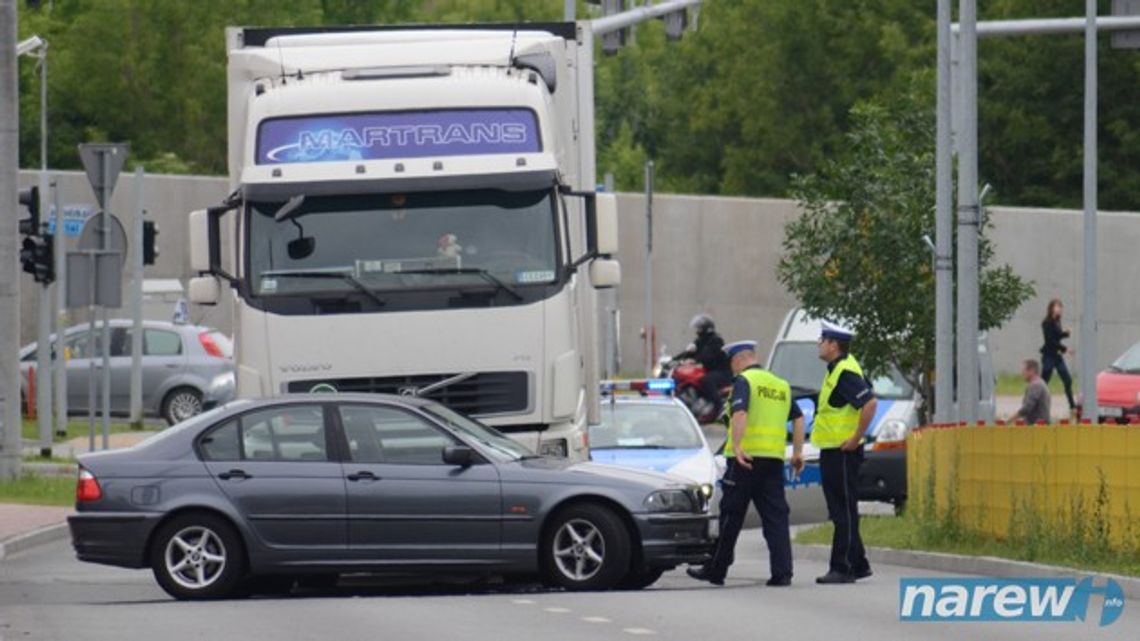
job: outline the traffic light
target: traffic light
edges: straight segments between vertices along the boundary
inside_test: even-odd
[[[677,40],[681,39],[689,23],[689,18],[687,9],[683,9],[663,15],[662,19],[664,23],[667,39],[672,40]]]
[[[158,230],[155,221],[143,220],[143,245],[142,249],[144,265],[154,265],[158,255],[156,238],[158,234]]]
[[[29,217],[19,220],[19,234],[26,236],[35,236],[40,234],[40,205],[39,188],[34,186],[19,192],[19,203],[29,212]]]
[[[55,280],[53,237],[52,233],[39,236],[27,236],[23,239],[20,254],[20,259],[23,271],[33,276],[35,282],[47,285]]]
[[[629,38],[630,30],[628,27],[609,33],[602,34],[602,50],[607,55],[614,55],[624,46]],[[627,6],[627,0],[601,0],[602,9],[603,15],[608,16],[620,13],[626,10]]]
[[[19,220],[19,232],[23,237],[20,253],[22,271],[33,276],[35,281],[47,285],[55,280],[54,265],[53,236],[42,232],[40,224],[40,207],[39,188],[34,186],[19,192],[18,201],[28,211],[29,217]]]

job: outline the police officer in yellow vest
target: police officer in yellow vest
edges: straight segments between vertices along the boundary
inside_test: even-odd
[[[784,491],[784,464],[788,420],[793,422],[793,467],[797,473],[802,470],[803,420],[800,408],[792,401],[789,383],[760,367],[755,354],[755,341],[740,341],[725,346],[735,376],[730,404],[730,427],[725,452],[728,462],[723,480],[720,505],[721,531],[714,556],[706,566],[687,570],[691,577],[718,585],[723,584],[751,500],[761,517],[763,534],[769,548],[771,577],[768,586],[789,586],[792,578],[792,561],[788,515],[789,510]]]
[[[812,444],[819,448],[822,486],[830,519],[835,525],[828,573],[815,580],[822,584],[842,584],[869,577],[872,573],[860,535],[856,490],[858,471],[863,459],[863,437],[876,412],[877,404],[872,387],[859,364],[849,353],[849,346],[854,334],[850,330],[824,320],[819,343],[819,358],[827,363],[827,370],[821,388],[811,436]]]

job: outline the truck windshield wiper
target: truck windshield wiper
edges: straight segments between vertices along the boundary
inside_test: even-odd
[[[371,289],[352,274],[341,269],[329,270],[317,270],[273,270],[262,272],[261,276],[296,278],[323,279],[329,279],[340,280],[349,284],[355,289],[363,294],[380,306],[386,305],[386,301],[380,297]]]
[[[524,297],[516,290],[494,275],[486,269],[476,268],[444,267],[446,268],[426,268],[403,270],[395,272],[401,274],[476,274],[497,288],[508,293],[518,301],[524,300]]]

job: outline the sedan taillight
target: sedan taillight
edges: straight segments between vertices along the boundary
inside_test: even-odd
[[[91,502],[100,500],[102,497],[102,492],[96,477],[86,469],[80,468],[77,481],[76,494],[76,499],[77,503]]]

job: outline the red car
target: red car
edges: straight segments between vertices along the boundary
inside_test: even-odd
[[[1136,418],[1140,418],[1140,343],[1136,343],[1104,371],[1098,374],[1096,387],[1099,416],[1104,421],[1128,422]]]

